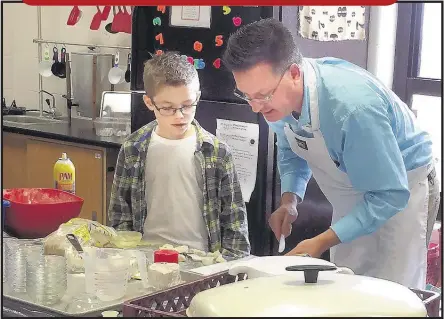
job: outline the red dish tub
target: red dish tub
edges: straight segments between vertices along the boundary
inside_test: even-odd
[[[62,224],[74,218],[79,216],[84,200],[77,196],[67,192],[48,188],[18,188],[14,189],[7,189],[3,190],[3,199],[10,201],[10,207],[6,208],[5,215],[5,226],[11,230],[16,237],[20,238],[27,238],[32,239],[45,237],[57,229]]]

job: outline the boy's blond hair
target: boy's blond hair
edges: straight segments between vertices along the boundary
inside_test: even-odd
[[[186,57],[176,52],[166,52],[162,54],[153,56],[151,59],[145,62],[143,75],[144,87],[147,95],[151,98],[158,92],[158,90],[164,86],[174,86],[189,85],[193,83],[197,83],[197,89],[199,86],[199,80],[197,71],[192,64],[188,61]]]

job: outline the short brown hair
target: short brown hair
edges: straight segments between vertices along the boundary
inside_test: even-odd
[[[270,64],[277,73],[283,72],[287,68],[293,63],[300,65],[302,62],[302,56],[289,29],[284,26],[282,22],[272,18],[264,19],[242,26],[233,34],[229,37],[226,50],[223,55],[224,66],[231,71],[244,71],[249,69],[260,63],[265,63]]]
[[[187,57],[176,52],[166,52],[162,54],[153,56],[151,59],[145,62],[143,75],[144,87],[147,95],[152,98],[162,86],[173,86],[188,85],[196,81],[199,83],[198,73],[192,64],[187,59]]]

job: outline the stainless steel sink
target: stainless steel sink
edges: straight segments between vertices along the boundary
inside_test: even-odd
[[[3,118],[3,122],[16,123],[29,125],[42,124],[63,124],[67,123],[67,121],[58,119],[54,119],[45,117],[30,116],[24,115],[4,115]]]

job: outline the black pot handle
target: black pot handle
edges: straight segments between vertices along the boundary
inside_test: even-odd
[[[317,283],[319,270],[320,271],[328,271],[337,270],[337,267],[332,265],[298,265],[294,266],[290,266],[286,267],[286,271],[303,271],[304,273],[304,277],[305,283]]]

